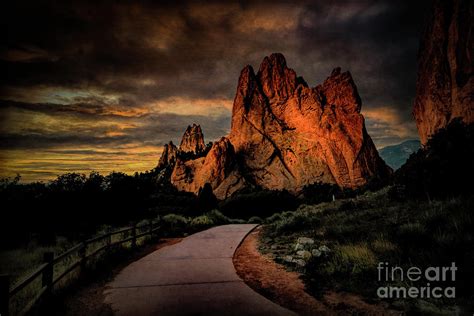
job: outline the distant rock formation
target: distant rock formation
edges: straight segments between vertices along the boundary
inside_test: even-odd
[[[382,160],[365,128],[364,119],[360,113],[361,101],[354,82],[349,72],[341,72],[340,68],[336,68],[323,84],[310,89],[302,78],[297,76],[294,70],[287,67],[283,54],[273,54],[264,59],[256,75],[251,66],[246,66],[241,72],[234,101],[230,136],[222,138],[214,144],[206,155],[189,159],[180,159],[180,152],[189,151],[200,152],[204,141],[200,127],[196,125],[187,129],[177,155],[176,163],[171,176],[171,183],[179,189],[196,193],[206,183],[210,183],[215,195],[222,200],[247,185],[253,185],[268,189],[286,189],[296,193],[306,185],[319,182],[336,184],[343,188],[355,188],[365,184],[372,177],[387,178],[391,171]]]
[[[466,123],[474,122],[474,80],[473,76],[474,62],[474,2],[470,0],[454,0],[448,1],[434,0],[432,11],[420,43],[418,62],[418,75],[413,113],[416,121],[422,144],[426,144],[427,140],[439,129],[447,126],[454,118],[459,117]]]
[[[234,148],[228,138],[222,137],[219,141],[215,142],[206,156],[195,159],[191,159],[186,161],[178,159],[175,167],[171,176],[171,182],[177,189],[190,192],[197,193],[206,183],[210,183],[216,197],[223,199],[231,195],[236,191],[240,189],[244,186],[244,180],[238,171],[236,158]]]
[[[192,126],[188,126],[184,134],[180,145],[179,150],[183,152],[198,154],[204,151],[205,149],[204,137],[200,125],[193,124]]]
[[[161,169],[168,166],[174,166],[177,157],[178,149],[173,143],[171,140],[169,143],[164,145],[164,148],[157,167],[159,169]]]

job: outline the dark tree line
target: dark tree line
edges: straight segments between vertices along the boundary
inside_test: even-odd
[[[2,179],[0,183],[1,218],[0,223],[0,243],[3,248],[23,245],[34,239],[45,244],[54,243],[55,237],[59,235],[74,239],[83,238],[92,234],[103,225],[118,226],[148,218],[154,218],[163,212],[188,213],[196,203],[196,198],[191,194],[177,192],[174,188],[169,185],[157,182],[155,171],[129,175],[119,172],[113,172],[105,176],[93,171],[88,175],[77,173],[69,173],[61,175],[49,182],[21,183],[19,176],[13,179]]]
[[[190,193],[178,192],[162,174],[165,170],[155,170],[129,175],[119,172],[113,172],[105,176],[93,171],[89,174],[71,173],[64,174],[49,182],[22,183],[19,177],[0,180],[0,244],[2,248],[23,245],[34,239],[46,244],[54,242],[55,237],[59,235],[74,239],[79,239],[92,234],[103,225],[117,226],[170,213],[188,216],[196,216],[217,207],[226,215],[234,218],[265,217],[277,212],[296,209],[301,203],[314,204],[332,200],[333,195],[336,199],[353,197],[367,190],[377,190],[386,184],[378,181],[371,181],[363,188],[356,190],[342,190],[335,185],[317,183],[305,187],[298,196],[286,191],[271,191],[256,187],[246,188],[224,201],[217,201],[209,185],[205,186],[197,197]],[[391,196],[396,199],[441,199],[465,195],[472,196],[474,172],[474,124],[466,125],[459,120],[455,120],[431,138],[425,146],[411,156],[408,160],[394,175]]]
[[[411,198],[432,200],[433,199],[442,199],[460,196],[472,196],[474,189],[473,179],[474,177],[474,124],[465,124],[461,120],[457,119],[451,122],[446,128],[440,130],[432,137],[428,141],[426,145],[417,152],[411,155],[407,162],[395,173],[394,180],[395,185],[391,193],[394,198],[401,199]]]

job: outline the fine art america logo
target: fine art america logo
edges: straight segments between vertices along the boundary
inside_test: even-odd
[[[391,266],[386,262],[379,262],[377,267],[378,273],[378,281],[385,283],[400,282],[414,284],[420,284],[423,286],[382,286],[377,289],[377,297],[384,298],[455,298],[455,286],[441,286],[447,284],[441,282],[446,282],[449,284],[454,284],[456,277],[457,268],[454,262],[451,263],[451,266],[435,267],[434,266],[424,269],[414,266],[405,269],[398,266]]]

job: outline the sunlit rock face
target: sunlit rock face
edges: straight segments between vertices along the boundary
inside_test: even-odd
[[[427,140],[439,129],[444,127],[456,117],[460,117],[464,122],[469,123],[474,122],[474,81],[473,77],[474,61],[474,2],[470,0],[463,0],[445,1],[437,0],[433,2],[433,7],[421,40],[418,61],[418,75],[413,113],[417,124],[422,144],[426,144]]]
[[[179,154],[170,180],[178,189],[197,193],[205,183],[210,183],[217,197],[223,199],[249,184],[268,189],[286,189],[296,193],[306,185],[319,182],[336,184],[344,188],[355,188],[365,184],[372,177],[387,178],[391,171],[380,157],[370,137],[366,131],[363,117],[360,113],[361,101],[353,80],[349,72],[343,72],[337,67],[323,84],[310,89],[303,79],[297,76],[294,70],[287,67],[284,56],[280,54],[274,54],[264,59],[257,74],[251,66],[246,66],[241,72],[234,101],[230,135],[216,142],[205,156],[182,160]],[[182,142],[188,143],[184,138],[189,138],[188,128]]]
[[[198,154],[204,151],[205,147],[204,138],[200,125],[193,124],[192,126],[188,126],[184,134],[180,145],[179,150],[183,152]]]
[[[213,144],[206,156],[195,159],[184,160],[178,159],[175,167],[171,176],[171,182],[177,189],[194,193],[198,193],[200,188],[204,187],[205,183],[210,183],[214,193],[219,199],[224,199],[243,187],[245,182],[238,170],[237,161],[235,155],[234,149],[228,138],[224,137]]]
[[[265,58],[256,74],[250,66],[245,67],[241,73],[233,108],[231,133],[229,137],[238,155],[243,156],[243,168],[254,183],[269,189],[288,189],[296,192],[305,185],[320,181],[326,183],[333,183],[343,187],[353,188],[363,185],[373,176],[387,177],[389,169],[380,158],[374,145],[364,126],[364,118],[360,113],[361,101],[355,85],[349,72],[343,72],[337,67],[323,84],[310,89],[302,78],[298,78],[293,70],[288,68],[282,54],[273,54]]]

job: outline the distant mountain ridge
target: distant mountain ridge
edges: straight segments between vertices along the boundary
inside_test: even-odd
[[[421,146],[421,142],[418,140],[408,140],[396,145],[387,146],[379,150],[379,153],[382,158],[392,169],[397,170],[405,163],[412,153],[416,152]]]

